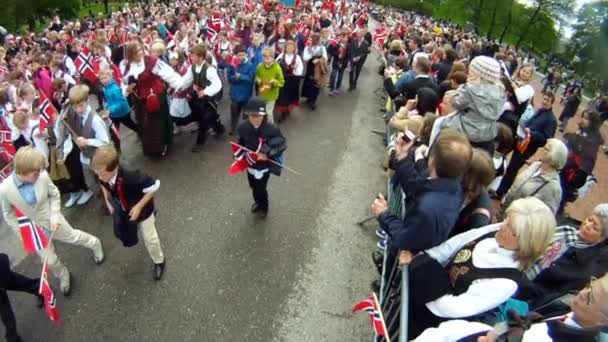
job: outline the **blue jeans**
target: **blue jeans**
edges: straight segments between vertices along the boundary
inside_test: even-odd
[[[341,85],[344,73],[344,69],[334,66],[332,69],[330,76],[330,91],[340,90],[341,86]]]

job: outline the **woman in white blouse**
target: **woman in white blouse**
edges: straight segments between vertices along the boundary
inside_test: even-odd
[[[285,52],[280,54],[275,61],[281,66],[285,79],[285,84],[280,90],[279,96],[275,105],[275,111],[280,114],[278,121],[282,122],[299,103],[299,97],[300,79],[304,72],[304,68],[302,60],[296,52],[296,43],[292,40],[288,40],[285,45]]]
[[[409,264],[410,280],[409,332],[411,337],[416,337],[427,328],[437,326],[440,322],[450,319],[478,316],[498,307],[516,293],[519,281],[523,276],[522,272],[541,256],[549,244],[556,225],[553,213],[543,202],[535,198],[525,198],[514,201],[506,210],[506,218],[504,222],[476,229],[454,236],[442,244],[415,256],[408,251],[403,251],[400,256],[400,264]]]
[[[315,78],[316,74],[314,70],[318,67],[322,69],[328,70],[327,62],[328,58],[327,52],[325,48],[320,42],[320,35],[317,33],[313,33],[311,39],[311,46],[306,46],[303,52],[303,60],[306,65],[306,71],[302,88],[302,97],[307,98],[307,103],[311,110],[316,110],[316,101],[321,89],[321,85],[319,84],[319,80]]]

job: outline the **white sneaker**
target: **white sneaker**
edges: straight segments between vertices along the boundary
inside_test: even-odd
[[[83,193],[77,201],[77,205],[83,205],[87,203],[93,196],[94,194],[91,190],[87,190],[87,191]]]
[[[74,206],[75,205],[77,200],[83,195],[82,191],[78,191],[80,192],[71,193],[65,205],[66,208],[70,208]]]
[[[93,250],[94,260],[97,265],[101,265],[105,259],[104,251],[103,248],[102,244],[100,240],[98,240],[96,244],[93,248]]]

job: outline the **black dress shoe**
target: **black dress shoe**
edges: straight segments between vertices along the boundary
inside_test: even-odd
[[[158,264],[154,264],[154,280],[158,281],[159,280],[161,279],[164,273],[165,266],[165,262]]]
[[[378,272],[380,275],[382,274],[382,270],[384,258],[383,253],[382,253],[379,251],[375,251],[373,252],[372,253],[372,258],[373,262],[376,267]]]

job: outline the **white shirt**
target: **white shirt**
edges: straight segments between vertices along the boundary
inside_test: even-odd
[[[103,120],[96,114],[92,112],[92,111],[88,105],[86,114],[82,118],[82,122],[85,123],[89,115],[93,115],[92,123],[91,125],[93,133],[93,138],[87,138],[87,146],[98,147],[110,144],[110,140],[108,132],[105,124]],[[80,160],[82,164],[86,165],[90,165],[90,159],[81,152],[80,156]],[[64,157],[68,155],[72,148],[71,144],[64,143],[63,147]],[[72,139],[76,139],[77,137],[72,136]]]
[[[277,58],[276,61],[279,62],[283,59],[285,60],[285,64],[289,66],[293,62],[293,58],[297,58],[296,59],[294,67],[294,75],[297,76],[302,76],[304,71],[304,68],[302,60],[299,55],[281,53]]]
[[[152,73],[171,85],[179,80],[181,77],[173,68],[161,60],[157,59],[155,64],[152,69]],[[120,66],[122,75],[123,73],[122,86],[123,92],[125,96],[128,96],[127,91],[129,78],[133,76],[136,80],[140,74],[145,70],[145,63],[143,59],[140,63],[131,62],[130,64],[128,72],[125,72],[128,62],[123,61]]]
[[[413,341],[418,342],[455,342],[465,337],[482,332],[493,330],[493,327],[479,322],[471,322],[463,320],[451,320],[441,323],[437,328],[428,328]],[[547,323],[543,322],[532,325],[529,329],[525,331],[521,341],[524,342],[551,342],[553,341],[548,334],[548,327]],[[572,318],[573,314],[569,313],[567,318],[563,323],[572,327],[581,328]]]
[[[303,55],[303,59],[305,63],[309,61],[314,57],[319,55],[327,60],[327,52],[324,46],[320,45],[315,45],[317,46],[309,46],[305,47]]]
[[[517,99],[520,104],[534,97],[534,89],[531,85],[527,84],[526,85],[519,87],[518,88],[514,90]]]
[[[495,308],[510,298],[518,289],[517,283],[512,280],[503,278],[488,278],[473,281],[466,292],[459,295],[445,295],[425,305],[435,316],[446,318],[454,318],[469,317]],[[499,246],[494,238],[486,238],[478,243],[472,251],[473,265],[478,268],[518,268],[519,264],[515,257],[515,252],[504,249]],[[458,251],[468,243],[482,236],[499,229],[500,224],[493,224],[454,236],[442,244],[426,251],[428,255],[444,266],[451,260]]]
[[[148,194],[146,193],[156,192],[160,187],[160,180],[157,179],[154,184],[150,186],[143,189],[142,192],[143,193]],[[114,185],[116,182],[118,172],[115,172],[113,176],[108,183],[111,187],[114,187]]]
[[[212,65],[208,65],[206,72],[206,77],[210,84],[204,88],[203,93],[207,96],[213,96],[220,92],[222,88],[222,83],[220,79],[216,68]],[[191,66],[186,73],[182,76],[174,72],[179,78],[171,77],[167,78],[166,80],[169,85],[177,91],[185,90],[186,89],[193,85],[194,77],[192,70]],[[206,62],[202,63],[204,64],[194,66],[197,73],[201,71]]]

